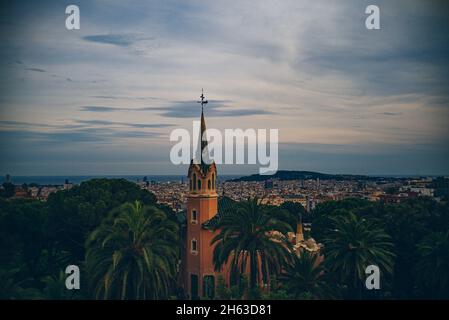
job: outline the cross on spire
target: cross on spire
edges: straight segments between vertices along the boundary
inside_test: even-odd
[[[200,103],[202,108],[202,112],[203,110],[204,103],[205,105],[206,103],[207,105],[208,101],[203,99],[205,99],[203,88],[202,89],[202,93],[200,97],[201,101],[197,101],[197,103]]]

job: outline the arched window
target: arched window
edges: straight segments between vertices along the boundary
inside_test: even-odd
[[[194,172],[193,177],[193,190],[196,190],[196,175]]]
[[[192,179],[190,179],[189,182],[189,189],[191,192],[192,188]]]
[[[208,188],[210,191],[211,187],[211,181],[212,180],[208,179]]]
[[[194,208],[191,213],[191,222],[195,224],[196,224],[198,219],[197,214],[197,212]]]
[[[201,190],[202,188],[201,181],[202,180],[198,179],[198,189]]]
[[[212,189],[215,189],[216,188],[215,183],[215,175],[216,174],[212,173]]]
[[[196,239],[192,239],[191,242],[191,252],[193,253],[197,253],[198,250],[197,245],[197,241]]]

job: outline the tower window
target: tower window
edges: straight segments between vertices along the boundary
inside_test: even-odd
[[[210,191],[211,187],[211,181],[209,178],[208,183],[208,188]]]
[[[202,187],[201,183],[201,181],[199,178],[198,181],[198,188],[200,191]]]
[[[197,212],[195,209],[191,211],[191,222],[196,224],[198,220],[197,213]]]
[[[197,253],[198,249],[197,248],[197,240],[193,239],[191,241],[191,252],[193,253]]]
[[[215,175],[213,172],[212,177],[212,189],[215,189],[216,188],[215,183]]]

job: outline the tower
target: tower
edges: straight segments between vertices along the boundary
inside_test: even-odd
[[[207,161],[208,153],[206,135],[205,137],[206,128],[203,107],[207,102],[202,92],[199,103],[201,103],[201,121],[200,140],[198,146],[201,146],[201,155],[192,160],[188,171],[189,187],[189,191],[187,199],[187,207],[186,218],[187,228],[185,252],[185,272],[184,285],[185,291],[191,299],[196,299],[200,297],[213,297],[215,293],[216,279],[216,274],[214,270],[213,257],[213,248],[211,242],[216,233],[203,227],[203,223],[207,222],[217,214],[218,206],[218,198],[216,181],[217,179],[217,172],[215,163]]]

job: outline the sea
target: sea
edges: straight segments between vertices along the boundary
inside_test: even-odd
[[[99,178],[118,179],[125,179],[132,182],[142,182],[146,178],[147,181],[165,182],[179,182],[186,181],[187,177],[184,175],[76,175],[72,176],[10,176],[10,181],[14,184],[18,185],[34,183],[40,185],[63,185],[66,180],[70,183],[76,184],[93,179]],[[224,181],[242,177],[238,175],[220,175],[220,180]],[[0,177],[0,183],[4,183],[7,177]]]

